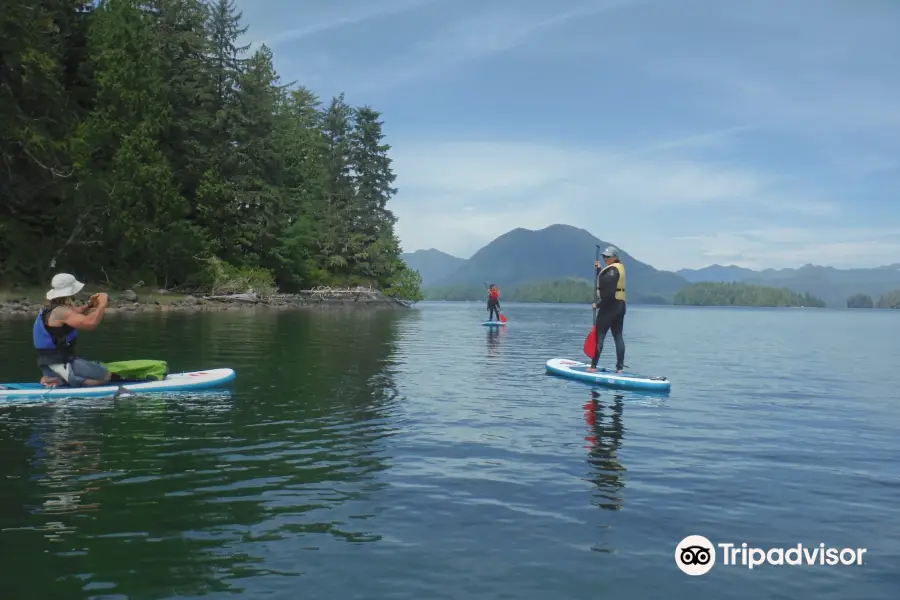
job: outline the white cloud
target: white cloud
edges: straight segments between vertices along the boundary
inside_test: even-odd
[[[806,228],[772,227],[772,228],[719,232],[714,234],[682,237],[673,240],[680,245],[693,248],[694,252],[706,258],[703,264],[733,264],[750,268],[781,268],[787,266],[797,267],[806,264],[828,265],[841,268],[882,266],[900,261],[900,227],[872,227]]]
[[[280,25],[288,26],[253,43],[265,44],[273,48],[286,42],[299,40],[352,25],[356,25],[376,19],[399,14],[434,4],[438,0],[384,0],[377,2],[366,0],[345,0],[338,2],[332,1],[325,4],[329,8],[323,13],[311,15],[305,11],[285,11],[281,16]]]
[[[670,89],[672,97],[689,98],[695,107],[717,116],[751,123],[758,129],[793,141],[798,153],[817,156],[831,163],[834,171],[842,175],[865,176],[876,171],[896,168],[900,144],[900,110],[896,107],[900,91],[900,72],[896,68],[896,56],[900,55],[900,38],[896,33],[900,15],[898,3],[849,3],[838,0],[822,0],[815,3],[756,2],[703,4],[709,25],[699,30],[691,18],[668,24],[665,54],[641,44],[652,25],[644,22],[630,24],[645,34],[617,37],[618,48],[643,75]],[[698,3],[688,0],[678,8],[697,11]]]
[[[345,64],[340,76],[347,93],[362,94],[397,87],[467,63],[516,48],[542,33],[570,22],[641,3],[646,0],[587,0],[564,10],[553,2],[517,3],[514,8],[509,4],[501,3],[498,8],[484,10],[480,2],[468,5],[464,2],[454,2],[456,15],[448,19],[446,25],[421,37],[419,42],[410,44],[403,53],[379,65],[358,68]]]
[[[773,217],[808,219],[833,215],[839,207],[816,190],[791,189],[792,183],[776,175],[711,159],[691,158],[691,153],[709,143],[716,135],[706,134],[673,141],[655,143],[636,149],[577,149],[532,143],[474,142],[427,140],[400,142],[393,151],[399,192],[390,205],[399,219],[397,230],[406,251],[434,247],[465,258],[494,238],[515,227],[540,228],[559,222],[586,228],[603,240],[618,244],[637,257],[662,268],[684,267],[690,251],[697,260],[703,257],[694,240],[684,244],[673,265],[673,235],[687,231],[705,232],[725,215],[749,219],[764,213]],[[615,209],[615,219],[604,218]]]

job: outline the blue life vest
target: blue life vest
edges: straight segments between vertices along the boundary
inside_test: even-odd
[[[75,358],[74,348],[77,337],[77,330],[68,325],[64,325],[57,327],[48,327],[47,320],[52,308],[47,308],[40,311],[33,324],[33,342],[38,354],[38,366],[45,366],[68,363]]]

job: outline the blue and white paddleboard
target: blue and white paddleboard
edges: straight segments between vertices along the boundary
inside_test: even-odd
[[[498,321],[486,321],[481,324],[484,326],[506,326],[507,324],[506,322]]]
[[[65,386],[51,389],[38,383],[20,383],[0,384],[0,403],[11,400],[42,399],[46,400],[79,397],[101,397],[114,395],[123,389],[134,394],[141,394],[167,392],[186,392],[221,387],[235,379],[236,373],[228,367],[210,370],[169,374],[164,380],[126,383],[119,385],[74,388]]]
[[[670,391],[671,383],[664,377],[654,377],[631,373],[624,373],[618,374],[613,371],[599,367],[597,372],[591,373],[586,370],[591,364],[562,358],[556,358],[546,361],[546,369],[548,373],[559,376],[614,388],[655,391]]]

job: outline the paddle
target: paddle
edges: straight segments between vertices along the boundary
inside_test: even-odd
[[[591,330],[585,340],[583,348],[584,353],[590,358],[593,359],[597,347],[596,312],[596,308],[592,308],[592,323],[594,323]],[[599,276],[599,268],[595,268],[595,287],[594,285],[595,305],[597,300],[597,279]],[[600,246],[596,244],[595,257],[595,263],[600,260]]]
[[[506,316],[499,312],[499,302],[498,304],[498,308],[499,322],[504,323],[508,321]],[[483,283],[484,287],[489,290],[489,286],[484,282]]]

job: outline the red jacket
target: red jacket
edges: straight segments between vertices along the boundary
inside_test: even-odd
[[[500,296],[500,292],[498,288],[493,289],[489,291],[490,298],[494,300],[498,300]]]

